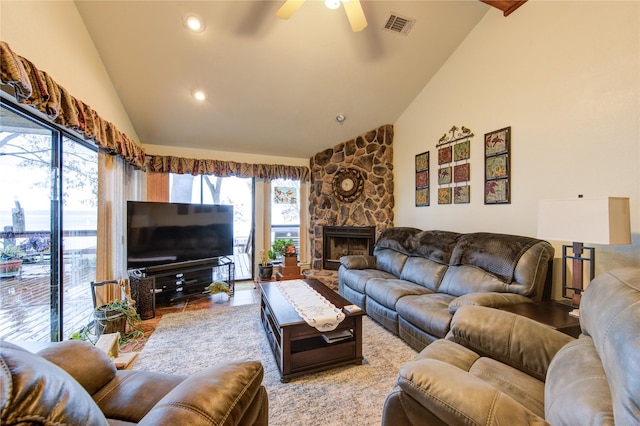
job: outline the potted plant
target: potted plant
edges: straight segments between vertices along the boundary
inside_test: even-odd
[[[273,272],[273,265],[270,260],[271,260],[269,254],[271,251],[269,253],[263,250],[262,249],[260,256],[260,261],[258,269],[259,279],[263,281],[266,281],[271,279]],[[274,257],[275,259],[275,254]]]
[[[228,284],[222,281],[215,281],[205,288],[204,294],[205,293],[212,295],[219,295],[222,297],[217,297],[216,300],[219,304],[227,300],[231,292]],[[222,295],[227,294],[227,296],[225,299]]]
[[[20,275],[22,265],[25,254],[24,250],[14,244],[10,244],[6,242],[3,242],[0,252],[0,278],[5,278],[14,277]]]
[[[272,259],[280,258],[284,257],[287,253],[287,248],[292,246],[295,247],[295,245],[292,239],[281,239],[274,241],[272,249],[269,253]]]
[[[97,339],[103,334],[119,332],[122,339],[131,339],[145,335],[141,328],[141,320],[135,309],[130,306],[126,300],[116,299],[106,305],[98,306],[94,311],[96,334]],[[127,325],[128,325],[131,331],[127,333]]]

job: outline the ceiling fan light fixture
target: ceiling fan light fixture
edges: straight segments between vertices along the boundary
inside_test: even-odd
[[[186,27],[190,30],[194,32],[202,32],[205,28],[204,20],[197,15],[193,13],[186,13],[183,20]]]
[[[324,4],[325,4],[326,7],[332,10],[339,8],[341,2],[339,1],[341,0],[325,0]]]

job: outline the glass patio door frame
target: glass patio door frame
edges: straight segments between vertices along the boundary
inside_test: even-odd
[[[50,132],[51,141],[50,170],[51,189],[50,194],[50,281],[49,285],[50,293],[49,319],[50,323],[50,341],[55,342],[64,340],[64,333],[69,334],[69,330],[64,330],[64,302],[63,298],[64,288],[63,223],[63,205],[62,201],[63,193],[63,139],[66,138],[97,152],[98,150],[96,146],[54,125],[27,108],[23,108],[6,99],[4,92],[0,99],[1,107],[37,125]]]

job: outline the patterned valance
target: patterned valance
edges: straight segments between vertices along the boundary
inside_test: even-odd
[[[0,81],[14,88],[16,100],[20,103],[30,105],[43,113],[53,122],[61,126],[82,133],[87,139],[92,140],[109,154],[122,156],[126,161],[139,168],[143,167],[145,154],[142,148],[120,131],[111,123],[103,119],[89,106],[70,95],[68,91],[58,84],[45,72],[37,69],[35,65],[28,60],[14,53],[6,42],[0,41]]]
[[[191,159],[168,156],[147,155],[141,146],[121,132],[111,123],[103,119],[89,106],[72,96],[68,91],[58,84],[45,72],[38,69],[28,60],[14,53],[6,42],[0,40],[0,82],[13,87],[16,100],[20,103],[30,105],[43,113],[53,122],[61,126],[82,133],[87,139],[92,140],[109,154],[120,156],[135,167],[149,171],[168,173],[212,174],[218,176],[256,177],[265,179],[286,178],[307,181],[310,177],[309,167],[290,166],[273,164],[255,164],[239,163],[228,161]]]
[[[234,176],[244,178],[254,177],[266,179],[282,178],[305,181],[310,180],[310,168],[302,166],[292,166],[273,164],[260,164],[240,163],[231,161],[209,160],[202,160],[168,156],[150,155],[146,157],[146,169],[153,172],[186,174],[199,175],[203,174],[224,177]]]

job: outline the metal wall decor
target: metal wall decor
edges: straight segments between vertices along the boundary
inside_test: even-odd
[[[471,130],[462,125],[461,129],[454,125],[449,131],[442,136],[436,146],[438,149],[438,186],[438,204],[461,204],[470,203],[470,185],[467,183],[471,180],[470,169],[470,149],[471,145],[470,140],[474,135]]]
[[[415,197],[415,206],[430,206],[429,179],[429,151],[415,155],[415,184],[416,188]]]
[[[510,155],[511,127],[507,127],[485,134],[484,139],[485,163],[485,188],[484,192],[485,200],[485,204],[509,204],[511,196],[510,191],[511,174],[510,165]]]

